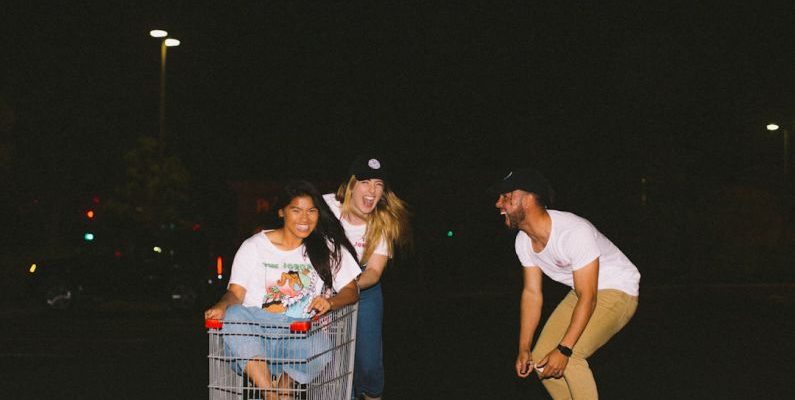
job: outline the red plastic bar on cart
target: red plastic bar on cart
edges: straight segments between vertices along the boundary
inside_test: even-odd
[[[205,319],[205,328],[208,329],[221,329],[223,326],[223,322],[222,320],[214,319]]]
[[[290,331],[303,333],[309,331],[311,328],[311,320],[306,320],[304,321],[297,321],[290,324]],[[221,329],[223,326],[223,321],[216,319],[205,319],[205,329]]]
[[[290,327],[290,331],[293,332],[299,332],[303,333],[309,331],[311,327],[311,323],[310,319],[305,321],[298,321],[291,323]]]

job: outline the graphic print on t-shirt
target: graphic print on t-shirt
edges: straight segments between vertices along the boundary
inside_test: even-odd
[[[310,264],[277,264],[263,263],[263,267],[267,268],[266,289],[262,302],[262,308],[268,312],[277,313],[284,313],[292,317],[301,318],[306,316],[305,310],[312,298],[319,280],[319,277]]]
[[[366,243],[364,236],[362,236],[362,237],[352,243],[357,252],[357,256],[361,256],[364,250]]]

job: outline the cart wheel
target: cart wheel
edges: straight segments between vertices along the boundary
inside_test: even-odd
[[[66,310],[73,306],[75,299],[75,294],[69,285],[62,281],[58,280],[55,280],[48,283],[45,290],[45,300],[48,307],[54,310]]]

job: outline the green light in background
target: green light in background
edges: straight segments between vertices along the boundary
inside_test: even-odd
[[[447,232],[447,236],[448,238],[452,238],[454,236],[454,232],[452,230],[448,230]]]

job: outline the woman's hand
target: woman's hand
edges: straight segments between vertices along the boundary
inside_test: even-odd
[[[222,320],[225,314],[226,307],[219,304],[215,304],[204,312],[205,319],[209,319]]]
[[[218,302],[204,312],[205,319],[212,319],[223,320],[227,307],[234,304],[240,304],[246,293],[246,289],[240,285],[234,284],[230,284],[229,288]]]
[[[325,313],[354,303],[358,301],[359,293],[355,281],[352,281],[345,285],[334,297],[327,298],[320,296],[316,297],[310,302],[309,307],[310,310],[315,309],[318,315],[326,314]]]
[[[311,302],[309,306],[309,310],[313,309],[318,313],[315,315],[322,315],[329,311],[333,310],[332,309],[333,300],[331,298],[327,299],[321,296],[316,296]]]

